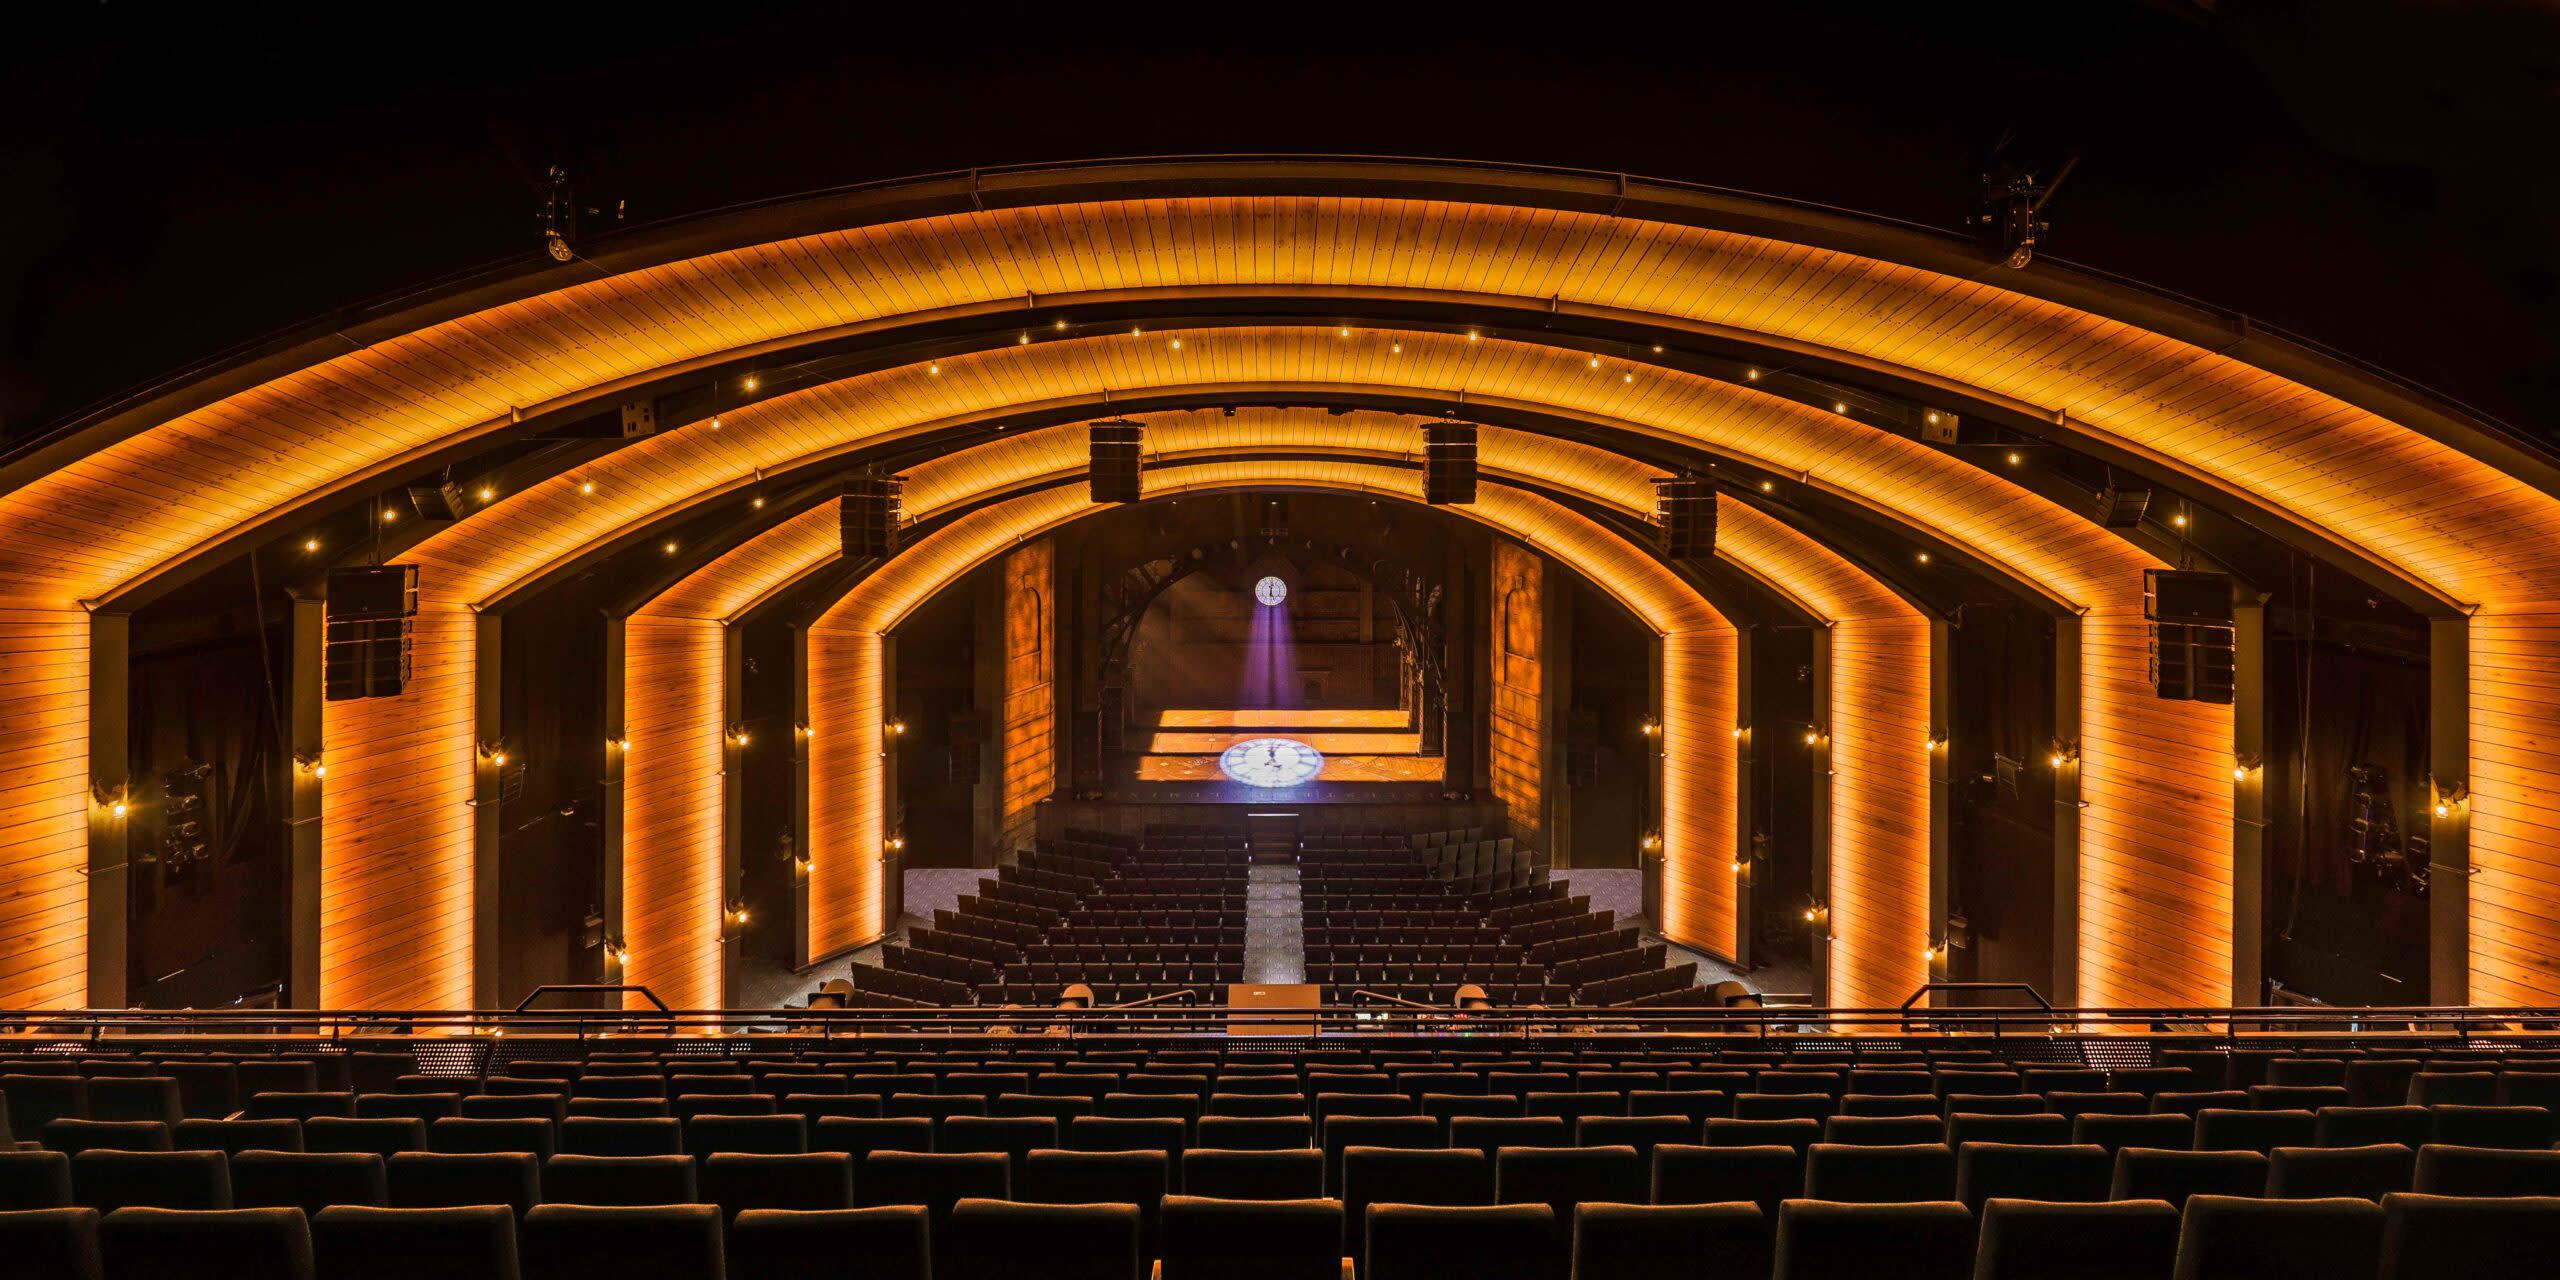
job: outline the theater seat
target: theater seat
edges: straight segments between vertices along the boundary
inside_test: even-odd
[[[1770,1230],[1764,1214],[1756,1206],[1732,1203],[1681,1205],[1585,1202],[1573,1210],[1569,1271],[1574,1280],[1660,1280],[1670,1259],[1674,1266],[1700,1265],[1711,1275],[1756,1276],[1767,1274]]]
[[[2183,1114],[2116,1115],[2110,1114],[2085,1114],[2073,1120],[2073,1143],[2100,1146],[2111,1151],[2132,1147],[2185,1150],[2194,1148],[2194,1120]]]
[[[1143,1267],[1137,1206],[1121,1203],[1041,1204],[970,1198],[959,1201],[950,1214],[949,1251],[935,1255],[936,1280],[1009,1280],[1034,1275],[1057,1280],[1138,1280]]]
[[[1981,1221],[1973,1280],[2168,1280],[2175,1266],[2181,1223],[2180,1211],[2161,1200],[2128,1200],[2105,1203],[2059,1203],[2030,1198],[1991,1198],[1978,1209]]]
[[[12,1274],[54,1280],[103,1280],[103,1264],[98,1238],[100,1214],[87,1208],[48,1208],[42,1209],[0,1210],[0,1261]]]
[[[1160,1280],[1338,1280],[1345,1229],[1342,1202],[1328,1199],[1244,1200],[1177,1195],[1163,1199],[1159,1226]]]
[[[556,1142],[551,1121],[526,1118],[446,1118],[431,1122],[428,1128],[428,1150],[447,1154],[526,1153],[545,1159],[555,1153]]]
[[[2428,1108],[2409,1106],[2330,1106],[2318,1110],[2314,1144],[2324,1147],[2352,1147],[2395,1142],[2415,1149],[2429,1142],[2432,1122]]]
[[[855,1171],[855,1196],[859,1206],[923,1205],[932,1221],[933,1256],[943,1254],[952,1205],[965,1198],[1002,1199],[1010,1194],[1009,1161],[997,1153],[956,1154],[880,1151],[867,1156]]]
[[[264,1280],[309,1280],[314,1275],[311,1237],[302,1211],[282,1208],[193,1210],[128,1207],[108,1213],[99,1226],[99,1242],[108,1276],[254,1276]]]
[[[385,1208],[343,1205],[323,1209],[309,1218],[318,1280],[457,1280],[461,1277],[518,1280],[516,1213],[502,1205],[437,1208]]]
[[[2544,1196],[2454,1197],[2394,1192],[2383,1197],[2384,1227],[2380,1249],[2379,1280],[2487,1280],[2491,1277],[2560,1275],[2560,1198]]]
[[[75,1202],[105,1212],[131,1207],[212,1211],[233,1208],[226,1157],[219,1152],[191,1152],[94,1150],[70,1158]]]
[[[1195,1140],[1197,1146],[1230,1150],[1281,1150],[1313,1147],[1312,1121],[1302,1116],[1247,1117],[1243,1116],[1207,1116],[1198,1121]]]
[[[933,1280],[927,1211],[916,1205],[839,1210],[807,1211],[752,1209],[739,1213],[728,1226],[728,1274],[743,1280],[845,1280],[849,1272],[867,1280]],[[851,1272],[851,1259],[861,1259],[861,1270]]]
[[[571,1116],[558,1127],[557,1144],[560,1155],[617,1156],[673,1155],[685,1153],[681,1123],[670,1117],[652,1118],[614,1118]]]
[[[2303,1110],[2258,1110],[2207,1108],[2197,1114],[2194,1146],[2195,1150],[2247,1150],[2267,1153],[2280,1146],[2314,1146],[2317,1132],[2316,1114]]]
[[[387,1157],[386,1170],[391,1207],[405,1208],[437,1208],[477,1205],[504,1205],[520,1216],[540,1201],[539,1163],[531,1153],[454,1153],[404,1152]]]
[[[1782,1204],[1777,1222],[1772,1280],[1871,1280],[1888,1276],[1896,1280],[1969,1280],[1973,1270],[1976,1235],[1973,1215],[1962,1204],[1950,1201],[1899,1203],[1842,1203],[1818,1199],[1794,1199]]]
[[[1496,1189],[1495,1162],[1476,1149],[1415,1149],[1353,1147],[1343,1154],[1340,1198],[1345,1207],[1348,1241],[1362,1240],[1366,1213],[1372,1206],[1386,1203],[1445,1206],[1480,1206],[1494,1204]]]
[[[2409,1076],[2404,1100],[2407,1104],[2425,1106],[2462,1105],[2495,1105],[2497,1098],[2496,1075],[2492,1072],[2446,1072],[2420,1071]]]
[[[1933,1110],[1928,1114],[1901,1116],[1834,1116],[1823,1122],[1823,1142],[1838,1145],[1876,1146],[1943,1143],[1946,1136],[1946,1123]]]
[[[2180,1207],[2191,1195],[2263,1196],[2268,1175],[2269,1157],[2253,1151],[2188,1151],[2129,1147],[2117,1151],[2109,1199],[2159,1199]]]
[[[1702,1134],[1703,1122],[1676,1115],[1586,1116],[1575,1123],[1573,1143],[1578,1147],[1627,1146],[1634,1150],[1645,1168],[1649,1169],[1652,1150],[1663,1143],[1695,1144]]]
[[[289,1207],[313,1213],[332,1205],[386,1206],[387,1180],[383,1157],[369,1153],[307,1153],[251,1151],[228,1157],[234,1206],[242,1208]]]
[[[374,1154],[385,1158],[402,1151],[426,1150],[427,1122],[414,1118],[363,1118],[317,1117],[300,1123],[299,1149],[317,1152]],[[260,1122],[245,1121],[241,1124],[292,1124],[288,1121]]]
[[[1362,1280],[1440,1280],[1461,1275],[1472,1280],[1544,1280],[1545,1244],[1553,1232],[1552,1211],[1542,1204],[1457,1207],[1383,1203],[1368,1214]]]
[[[2279,1200],[2199,1193],[2186,1201],[2175,1280],[2281,1280],[2355,1276],[2372,1273],[2383,1233],[2384,1211],[2374,1202],[2349,1198]]]
[[[2063,1202],[2094,1202],[2108,1199],[2115,1157],[2103,1148],[2092,1145],[2060,1145],[1971,1142],[1957,1148],[1957,1199],[1978,1212],[1990,1198],[2011,1198]]]
[[[2353,1147],[2280,1147],[2272,1151],[2265,1193],[2270,1198],[2297,1199],[2352,1197],[2378,1201],[2384,1194],[2409,1191],[2414,1175],[2415,1151],[2402,1144],[2376,1144]]]
[[[1323,1147],[1327,1162],[1327,1186],[1330,1193],[1341,1194],[1343,1154],[1350,1147],[1425,1149],[1440,1148],[1445,1145],[1436,1122],[1421,1116],[1335,1117],[1325,1122],[1323,1129]]]
[[[1709,1119],[1704,1127],[1704,1146],[1742,1146],[1785,1145],[1802,1152],[1820,1140],[1822,1125],[1818,1119],[1757,1120],[1735,1119]]]
[[[2523,1195],[2536,1196],[2560,1196],[2560,1151],[2526,1151],[2430,1144],[2419,1149],[2412,1190],[2420,1193],[2451,1196]]]
[[[699,1197],[705,1202],[716,1204],[729,1216],[750,1209],[824,1210],[854,1208],[852,1158],[840,1153],[775,1154],[723,1152],[703,1158],[699,1170]]]
[[[2437,1105],[2430,1108],[2431,1129],[2428,1141],[2450,1145],[2523,1150],[2548,1150],[2554,1145],[2555,1129],[2553,1114],[2539,1107],[2520,1106],[2460,1105]]]
[[[0,1211],[24,1211],[71,1207],[73,1200],[70,1158],[60,1152],[40,1150],[0,1150]]]
[[[1324,1193],[1324,1154],[1313,1149],[1282,1151],[1241,1151],[1196,1148],[1184,1152],[1179,1165],[1179,1182],[1186,1195],[1233,1200],[1288,1200],[1321,1198]]]
[[[42,1146],[73,1156],[92,1150],[151,1151],[173,1150],[173,1137],[170,1124],[153,1121],[112,1121],[60,1119],[46,1123],[41,1134]]]
[[[1135,1204],[1139,1209],[1142,1246],[1151,1252],[1154,1247],[1159,1202],[1173,1189],[1176,1165],[1164,1153],[1152,1151],[1094,1152],[1048,1150],[1029,1153],[1015,1185],[1013,1199],[1030,1203],[1065,1204],[1112,1202]]]
[[[1656,1204],[1710,1204],[1747,1201],[1760,1208],[1771,1226],[1782,1201],[1802,1195],[1805,1154],[1788,1146],[1720,1147],[1665,1144],[1656,1147],[1652,1159],[1651,1201]]]
[[[523,1280],[591,1280],[599,1276],[693,1276],[719,1280],[726,1272],[721,1218],[716,1207],[697,1203],[643,1207],[543,1204],[526,1213],[519,1236],[519,1254]]]
[[[1649,1168],[1632,1147],[1512,1148],[1498,1151],[1495,1160],[1495,1203],[1543,1203],[1553,1210],[1556,1234],[1552,1242],[1552,1269],[1560,1277],[1570,1269],[1574,1207],[1585,1202],[1631,1204],[1644,1204],[1649,1193]]]
[[[1571,1144],[1570,1125],[1560,1117],[1527,1117],[1507,1118],[1459,1116],[1451,1119],[1447,1125],[1446,1147],[1479,1150],[1489,1159],[1503,1146],[1563,1147]]]
[[[695,1160],[683,1155],[619,1156],[559,1155],[545,1162],[542,1174],[542,1190],[545,1203],[609,1206],[639,1206],[698,1203]]]
[[[1807,1153],[1805,1196],[1810,1199],[1859,1203],[1898,1203],[1954,1200],[1956,1188],[1955,1153],[1941,1143],[1864,1146],[1817,1143]]]
[[[858,1171],[863,1160],[872,1153],[883,1151],[929,1152],[933,1150],[932,1121],[922,1118],[863,1118],[828,1117],[817,1120],[811,1127],[810,1150],[838,1152],[851,1156]]]

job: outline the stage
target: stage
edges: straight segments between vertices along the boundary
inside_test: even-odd
[[[1109,770],[1112,798],[1142,803],[1283,804],[1428,801],[1442,799],[1444,760],[1421,754],[1421,734],[1406,712],[1394,709],[1243,709],[1175,708],[1158,713],[1153,728],[1131,736],[1136,750],[1120,753]],[[1261,777],[1286,779],[1284,785],[1257,784]],[[1275,740],[1292,747],[1254,749]]]

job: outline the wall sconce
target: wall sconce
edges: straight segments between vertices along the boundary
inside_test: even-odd
[[[744,724],[736,724],[729,727],[725,735],[727,741],[732,747],[745,748],[751,742],[751,736]]]
[[[885,732],[892,738],[903,736],[907,731],[907,726],[903,720],[892,720],[885,725]]]
[[[804,722],[795,725],[795,735],[804,742],[813,737],[813,728],[808,724]]]
[[[906,843],[902,835],[892,835],[886,842],[886,848],[893,852],[903,851]]]
[[[1811,900],[1802,913],[1802,920],[1810,926],[1818,928],[1827,927],[1829,919],[1829,907],[1818,900]]]
[[[1644,736],[1651,737],[1659,736],[1664,731],[1661,722],[1649,717],[1642,722],[1641,731]]]
[[[618,937],[606,939],[605,950],[617,968],[626,967],[630,959],[631,952],[626,942]]]
[[[606,746],[609,752],[622,753],[628,753],[632,742],[628,736],[619,736],[606,739]]]
[[[813,859],[805,856],[794,860],[795,873],[805,880],[810,874],[813,867]]]
[[[502,742],[481,742],[477,748],[477,755],[491,767],[504,768],[509,763],[510,757]]]
[[[93,803],[99,808],[105,810],[108,817],[119,821],[129,817],[132,808],[128,790],[125,784],[108,785],[102,782],[93,784]]]
[[[327,767],[319,755],[306,753],[294,755],[294,763],[297,770],[315,779],[324,779],[327,774]]]
[[[2246,783],[2254,777],[2262,766],[2260,760],[2255,754],[2243,754],[2236,757],[2232,773],[2234,783]]]
[[[2058,771],[2068,766],[2076,766],[2080,761],[2080,750],[2076,743],[2065,743],[2058,740],[2051,744],[2048,757],[2048,767]]]
[[[1924,960],[1933,964],[1943,957],[1947,949],[1945,942],[1932,940],[1924,949]]]
[[[743,899],[732,899],[724,909],[724,921],[734,929],[745,926],[750,920],[749,908]]]
[[[1934,754],[1943,750],[1947,747],[1949,739],[1947,735],[1942,732],[1932,731],[1926,740],[1925,747],[1928,753]]]
[[[1648,852],[1658,851],[1662,846],[1663,841],[1659,831],[1647,831],[1642,837],[1640,843],[1642,849]]]
[[[2437,779],[2430,776],[2430,787],[2434,794],[2432,809],[2433,816],[2439,819],[2451,818],[2467,807],[2468,795],[2467,784],[2459,779]]]

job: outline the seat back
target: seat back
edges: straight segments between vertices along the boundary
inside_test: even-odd
[[[387,1157],[386,1168],[390,1205],[402,1208],[437,1208],[477,1205],[504,1205],[520,1216],[541,1199],[538,1157],[522,1152],[468,1153],[402,1152]]]
[[[962,1280],[1007,1280],[1031,1274],[1068,1280],[1136,1280],[1142,1270],[1139,1209],[1128,1203],[1043,1204],[966,1197],[951,1209],[950,1251],[936,1255],[936,1276]]]
[[[517,1280],[517,1213],[502,1204],[437,1208],[385,1208],[337,1204],[309,1216],[318,1280],[435,1280],[442,1277],[487,1277],[491,1280]]]
[[[1337,1280],[1345,1231],[1344,1206],[1337,1200],[1315,1198],[1243,1200],[1177,1195],[1163,1198],[1159,1228],[1160,1280]]]
[[[701,1204],[673,1204],[644,1207],[542,1204],[525,1213],[519,1237],[519,1255],[525,1280],[580,1280],[601,1274],[717,1276],[725,1274],[722,1225],[717,1207]]]
[[[114,1276],[255,1276],[265,1280],[310,1280],[314,1276],[312,1242],[304,1213],[293,1208],[214,1209],[205,1210],[129,1207],[106,1213],[98,1234],[107,1273]]]
[[[359,1152],[387,1157],[397,1152],[426,1150],[428,1122],[414,1118],[369,1118],[317,1117],[300,1123],[301,1149],[322,1152]],[[291,1121],[271,1122],[239,1122],[291,1124]]]
[[[233,1208],[227,1161],[222,1152],[91,1150],[71,1157],[72,1181],[76,1202],[109,1213],[126,1206],[209,1211]]]
[[[1543,1205],[1491,1205],[1460,1207],[1392,1203],[1375,1206],[1366,1221],[1363,1280],[1434,1280],[1461,1275],[1474,1280],[1543,1280],[1547,1270],[1546,1246],[1554,1231],[1552,1210]]]
[[[2422,1277],[2480,1277],[2560,1274],[2560,1196],[2453,1197],[2393,1192],[2383,1197],[2384,1224],[2378,1280],[2418,1280]]]
[[[2181,1208],[2192,1195],[2261,1196],[2265,1191],[2270,1158],[2254,1151],[2202,1151],[2125,1147],[2115,1152],[2115,1163],[2110,1185],[2109,1199],[2159,1199]]]
[[[2096,1145],[2060,1145],[1969,1142],[1957,1148],[1957,1199],[1978,1213],[1990,1198],[2012,1198],[2062,1202],[2094,1202],[2108,1200],[2115,1157]]]
[[[683,1155],[597,1156],[561,1154],[545,1162],[542,1173],[542,1191],[546,1203],[610,1206],[639,1206],[698,1203],[700,1199],[697,1190],[695,1160]]]
[[[1954,1200],[1956,1190],[1955,1153],[1942,1143],[1926,1143],[1868,1146],[1816,1143],[1807,1153],[1805,1195],[1812,1199],[1861,1203],[1897,1203]]]
[[[2378,1201],[2384,1194],[2409,1191],[2414,1177],[2415,1151],[2407,1145],[2389,1143],[2347,1147],[2277,1147],[2271,1154],[2265,1195],[2273,1198],[2290,1199],[2353,1197]]]
[[[2069,1276],[2079,1280],[2162,1280],[2175,1265],[2181,1221],[2179,1211],[2162,1200],[2131,1200],[2097,1203],[2063,1203],[2034,1198],[1994,1197],[1977,1208],[1980,1224],[1974,1280],[2042,1280],[2046,1277]]]
[[[1323,1153],[1314,1149],[1271,1151],[1193,1148],[1183,1153],[1179,1167],[1179,1182],[1185,1195],[1232,1200],[1293,1200],[1320,1198],[1324,1195],[1325,1163]]]
[[[102,1280],[103,1264],[98,1237],[100,1216],[94,1209],[61,1207],[24,1209],[0,1209],[0,1255],[17,1274],[61,1280]]]
[[[307,1153],[252,1151],[229,1156],[228,1165],[234,1206],[242,1208],[286,1207],[313,1213],[332,1205],[387,1206],[387,1177],[383,1157],[369,1153]]]
[[[1899,1280],[1969,1280],[1973,1272],[1976,1231],[1972,1213],[1960,1203],[1945,1200],[1898,1203],[1844,1203],[1820,1199],[1787,1200],[1778,1213],[1773,1271],[1774,1280],[1827,1280],[1857,1276],[1892,1276]]]
[[[1714,1259],[1720,1272],[1739,1276],[1765,1275],[1769,1264],[1770,1228],[1763,1212],[1754,1205],[1731,1203],[1684,1205],[1585,1202],[1574,1208],[1570,1229],[1569,1273],[1576,1280],[1651,1280],[1663,1274],[1665,1259]]]
[[[2281,1200],[2199,1193],[2186,1200],[2175,1280],[2250,1280],[2254,1277],[2361,1275],[2374,1270],[2385,1216],[2378,1203],[2352,1198]]]
[[[728,1226],[728,1274],[746,1280],[813,1280],[846,1276],[850,1259],[860,1259],[864,1280],[932,1280],[929,1213],[919,1205],[831,1210],[748,1209],[738,1213]]]

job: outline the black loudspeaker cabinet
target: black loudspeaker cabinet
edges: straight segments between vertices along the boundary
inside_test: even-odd
[[[1676,478],[1656,481],[1657,498],[1656,517],[1658,550],[1665,559],[1674,563],[1706,561],[1714,557],[1717,522],[1717,494],[1709,484],[1694,479]]]
[[[2146,570],[2144,581],[2145,617],[2150,621],[2149,666],[2156,695],[2162,698],[2226,704],[2233,702],[2236,659],[2232,579],[2226,574],[2204,571]]]
[[[846,560],[885,559],[898,551],[902,509],[902,480],[892,475],[861,475],[847,481],[839,500],[841,551]]]
[[[336,701],[399,696],[412,672],[412,623],[417,607],[418,566],[410,564],[339,568],[329,572],[326,591],[322,661],[325,700]]]
[[[1089,498],[1095,503],[1135,503],[1141,500],[1141,460],[1144,436],[1143,424],[1117,420],[1090,424],[1089,430]]]
[[[1424,423],[1425,499],[1428,505],[1470,504],[1476,501],[1478,484],[1477,429],[1474,424],[1453,422]]]

